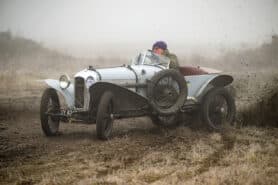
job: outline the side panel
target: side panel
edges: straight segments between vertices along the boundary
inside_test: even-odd
[[[47,84],[51,87],[56,90],[63,95],[68,106],[68,107],[73,109],[74,107],[74,88],[72,82],[70,85],[67,89],[64,90],[60,88],[59,81],[57,80],[51,79],[47,79],[45,80],[46,84]]]
[[[114,111],[118,112],[125,111],[144,110],[148,108],[148,102],[146,98],[126,88],[107,82],[97,82],[97,83],[91,86],[89,90],[90,92],[90,109],[95,115],[99,101],[102,95],[105,91],[109,91],[113,93],[114,97],[113,98],[113,103]]]

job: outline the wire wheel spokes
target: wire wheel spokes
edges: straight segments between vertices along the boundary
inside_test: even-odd
[[[162,108],[168,108],[175,104],[177,101],[179,97],[180,93],[180,88],[177,81],[175,80],[170,76],[168,76],[161,78],[156,84],[154,89],[154,93],[155,95],[154,100],[157,105]]]
[[[212,124],[216,127],[220,127],[227,121],[229,112],[228,105],[227,101],[225,97],[221,95],[216,95],[211,101],[209,105],[209,118]]]

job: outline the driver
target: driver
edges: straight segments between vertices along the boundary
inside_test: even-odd
[[[152,49],[153,52],[160,55],[163,55],[169,58],[170,60],[169,68],[176,69],[178,69],[179,65],[178,59],[176,55],[169,52],[169,50],[167,48],[167,44],[163,41],[158,41],[154,43]]]

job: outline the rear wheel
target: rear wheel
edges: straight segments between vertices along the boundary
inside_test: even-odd
[[[113,123],[112,115],[113,111],[113,105],[112,98],[113,100],[113,95],[111,92],[107,91],[108,92],[104,92],[101,98],[98,106],[96,122],[96,127],[97,137],[100,139],[105,140],[109,139],[112,131]]]
[[[227,89],[223,88],[225,87],[219,87],[221,88],[216,88],[212,90],[205,96],[202,107],[201,112],[203,121],[211,128],[217,130],[221,130],[226,125],[224,124],[231,125],[234,123],[236,110],[235,103],[234,99]]]
[[[40,112],[40,116],[42,129],[45,135],[48,136],[54,136],[58,134],[59,129],[59,125],[60,121],[59,118],[51,116],[51,114],[56,114],[60,112],[60,106],[59,99],[57,93],[54,89],[50,88],[49,88],[44,91],[44,92],[41,99]]]

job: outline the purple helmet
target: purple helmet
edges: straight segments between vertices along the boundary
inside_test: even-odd
[[[167,48],[167,46],[166,42],[162,41],[158,41],[154,43],[152,47],[152,49],[156,48],[160,48],[164,50],[168,49]]]

